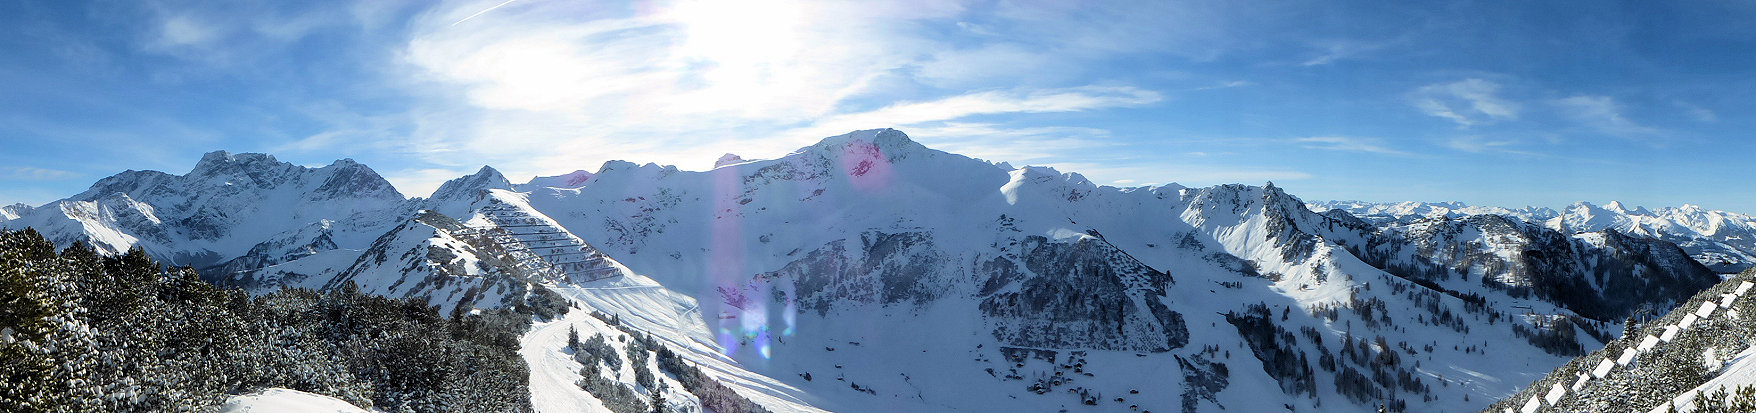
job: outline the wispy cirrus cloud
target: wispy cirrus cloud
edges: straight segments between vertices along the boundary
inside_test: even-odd
[[[1625,116],[1623,106],[1612,97],[1599,95],[1578,95],[1551,101],[1552,105],[1564,115],[1578,122],[1587,128],[1609,135],[1626,138],[1658,137],[1666,134],[1663,130],[1637,123]]]
[[[1320,136],[1318,137],[1305,137],[1292,139],[1292,141],[1309,149],[1366,153],[1405,157],[1414,156],[1416,154],[1391,148],[1380,138],[1337,136]]]
[[[1460,81],[1434,84],[1421,87],[1412,92],[1410,97],[1414,106],[1429,115],[1448,119],[1463,127],[1473,126],[1518,119],[1522,105],[1499,96],[1501,85],[1492,81],[1476,78],[1471,78]]]
[[[1499,153],[1523,155],[1535,155],[1536,153],[1528,151],[1517,149],[1522,143],[1517,140],[1474,135],[1452,137],[1444,140],[1441,144],[1447,148],[1470,153]]]
[[[1717,122],[1719,118],[1716,112],[1709,109],[1687,102],[1678,100],[1674,102],[1677,106],[1685,111],[1690,117],[1699,122],[1704,122],[1708,123]]]
[[[5,167],[0,167],[0,180],[33,181],[43,181],[67,179],[79,176],[79,174],[73,172],[55,169],[33,167],[27,166],[9,166]]]

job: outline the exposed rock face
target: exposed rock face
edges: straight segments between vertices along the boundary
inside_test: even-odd
[[[1179,348],[1188,343],[1189,334],[1181,314],[1171,310],[1161,300],[1171,283],[1170,275],[1148,267],[1098,238],[1081,238],[1072,242],[1052,242],[1041,236],[1025,237],[1019,248],[1025,273],[998,257],[991,266],[983,290],[993,292],[982,299],[980,307],[985,315],[997,325],[993,333],[997,339],[1012,345],[1059,348],[1085,348],[1161,352]]]

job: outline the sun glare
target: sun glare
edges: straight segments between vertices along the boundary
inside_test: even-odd
[[[710,1],[684,1],[671,8],[668,14],[683,30],[683,40],[674,50],[674,57],[680,67],[696,75],[701,89],[689,100],[716,107],[737,107],[721,105],[728,100],[760,99],[761,91],[786,81],[788,64],[800,50],[802,12],[800,4],[793,0]]]

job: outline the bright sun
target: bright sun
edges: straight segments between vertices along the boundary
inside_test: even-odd
[[[799,51],[801,40],[801,5],[792,0],[717,1],[711,0],[689,0],[677,4],[666,14],[682,28],[684,39],[674,50],[674,57],[682,68],[700,77],[702,89],[695,98],[707,99],[702,102],[728,99],[760,99],[760,91],[788,81],[789,64]]]

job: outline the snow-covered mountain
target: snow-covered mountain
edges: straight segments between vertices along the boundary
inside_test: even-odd
[[[1571,358],[1611,341],[1624,316],[1679,302],[1719,279],[1667,242],[1622,236],[1620,231],[1565,233],[1512,220],[1478,217],[1377,226],[1340,210],[1319,214],[1274,184],[1119,188],[1096,185],[1076,173],[991,163],[924,147],[900,132],[883,128],[832,137],[777,159],[751,160],[726,155],[708,172],[612,160],[596,170],[512,184],[491,167],[448,182],[429,198],[406,200],[363,166],[347,161],[312,170],[253,154],[211,154],[187,176],[131,171],[95,184],[92,190],[4,222],[9,227],[41,225],[59,241],[107,242],[106,252],[137,245],[162,258],[204,257],[213,279],[252,288],[357,286],[375,294],[424,298],[442,308],[526,306],[554,309],[525,339],[524,359],[531,364],[533,401],[540,410],[596,410],[659,393],[673,408],[698,410],[725,393],[673,374],[644,384],[627,365],[580,361],[562,338],[569,329],[619,340],[606,353],[676,355],[727,390],[774,411],[1031,411],[1089,406],[1166,411],[1355,411],[1382,403],[1398,411],[1470,411],[1509,395]],[[591,394],[572,384],[595,377],[639,392]],[[649,335],[665,352],[627,344]],[[339,179],[351,190],[311,182]]]
[[[703,173],[622,162],[606,163],[583,188],[530,191],[530,205],[630,268],[698,301],[722,349],[748,367],[827,399],[820,406],[834,410],[1027,409],[1095,403],[1156,409],[1310,410],[1391,401],[1419,411],[1471,411],[1546,371],[1548,365],[1610,339],[1611,324],[1585,317],[1628,314],[1639,304],[1665,306],[1716,280],[1700,266],[1670,269],[1675,260],[1636,247],[1619,256],[1608,243],[1563,242],[1568,251],[1633,267],[1667,270],[1614,276],[1659,287],[1629,303],[1584,280],[1585,290],[1552,289],[1543,282],[1594,275],[1589,264],[1566,269],[1484,265],[1480,260],[1442,261],[1400,233],[1383,233],[1359,221],[1316,214],[1276,186],[1114,188],[1097,186],[1080,176],[1044,168],[1010,168],[922,147],[895,130],[875,130],[834,137],[779,159],[733,162]],[[1174,369],[1175,388],[1139,389],[1140,384]],[[1388,363],[1400,357],[1422,361],[1419,366]],[[1385,344],[1362,344],[1383,334]]]
[[[1316,211],[1327,211],[1333,209],[1340,209],[1369,222],[1382,223],[1389,221],[1405,222],[1425,218],[1459,218],[1467,216],[1489,214],[1506,216],[1530,222],[1542,223],[1559,215],[1554,209],[1540,207],[1525,207],[1516,209],[1488,206],[1473,206],[1458,202],[1424,202],[1412,201],[1393,203],[1381,203],[1358,201],[1317,201],[1308,203],[1308,207]]]
[[[1546,208],[1528,207],[1517,209],[1471,206],[1460,203],[1429,203],[1423,202],[1377,203],[1354,201],[1311,202],[1310,207],[1315,210],[1341,209],[1368,221],[1379,224],[1406,223],[1421,219],[1440,218],[1459,218],[1475,215],[1500,215],[1538,224],[1563,232],[1589,232],[1613,230],[1623,234],[1664,240],[1679,245],[1698,261],[1720,273],[1734,273],[1756,266],[1756,217],[1738,213],[1705,209],[1695,205],[1649,209],[1642,207],[1629,208],[1616,200],[1602,206],[1580,201],[1558,211]]]
[[[0,222],[16,219],[26,214],[30,213],[33,208],[32,206],[25,204],[19,203],[17,204],[0,206]]]
[[[365,165],[346,159],[315,169],[282,162],[263,154],[232,154],[222,151],[207,153],[188,174],[176,175],[155,171],[128,171],[100,180],[83,193],[39,207],[15,209],[23,214],[0,224],[10,229],[33,228],[61,246],[82,240],[103,253],[115,254],[137,246],[165,262],[205,269],[225,266],[237,259],[241,263],[227,267],[270,265],[332,249],[363,246],[394,224],[406,199],[387,181]]]

